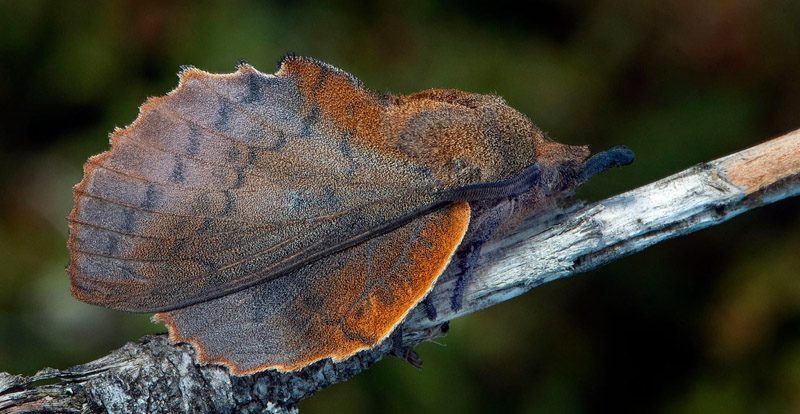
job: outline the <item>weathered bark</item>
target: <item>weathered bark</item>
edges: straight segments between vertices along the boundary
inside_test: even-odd
[[[188,345],[171,346],[164,335],[146,336],[138,344],[130,343],[99,360],[64,370],[44,369],[31,378],[0,373],[0,413],[29,412],[294,412],[298,401],[329,385],[348,379],[388,354],[398,354],[422,341],[441,335],[449,320],[509,299],[543,283],[586,271],[641,250],[663,240],[682,235],[719,223],[750,209],[800,194],[800,129],[784,136],[709,163],[699,165],[651,184],[582,208],[576,204],[530,221],[502,240],[485,245],[464,293],[464,307],[454,312],[449,305],[456,279],[451,270],[447,270],[427,300],[438,310],[432,321],[422,306],[413,311],[397,332],[379,346],[340,363],[321,361],[295,373],[262,372],[248,377],[231,376],[224,367],[213,365],[201,366],[194,363],[194,350]],[[38,381],[58,379],[57,384],[39,385]],[[409,351],[401,357],[414,358],[415,354]]]

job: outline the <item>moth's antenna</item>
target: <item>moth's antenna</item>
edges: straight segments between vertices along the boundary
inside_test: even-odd
[[[612,168],[631,164],[635,157],[633,152],[626,146],[620,145],[594,155],[587,160],[582,171],[576,179],[579,184],[587,182],[594,176]]]

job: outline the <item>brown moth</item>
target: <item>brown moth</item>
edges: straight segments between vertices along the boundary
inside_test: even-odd
[[[180,72],[180,85],[166,96],[147,99],[134,123],[111,134],[111,149],[86,161],[83,180],[74,188],[74,207],[69,217],[71,259],[68,268],[74,297],[89,303],[132,312],[157,312],[153,319],[167,324],[172,342],[190,342],[197,348],[199,362],[224,364],[237,375],[269,369],[293,371],[325,358],[340,361],[383,341],[431,289],[466,236],[471,240],[466,256],[476,257],[481,243],[508,226],[508,220],[541,207],[543,201],[566,192],[595,173],[633,160],[626,149],[609,151],[586,162],[587,148],[556,143],[498,96],[434,89],[403,96],[377,96],[351,75],[317,60],[290,55],[282,59],[275,75],[265,74],[242,62],[234,74],[215,75],[190,67]],[[453,307],[460,306],[461,296],[453,298]]]

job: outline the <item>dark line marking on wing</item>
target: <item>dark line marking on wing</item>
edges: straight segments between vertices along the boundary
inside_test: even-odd
[[[189,136],[189,144],[186,153],[191,157],[195,157],[198,152],[200,144],[200,132],[197,126],[193,123],[188,122],[185,120],[181,120],[188,125],[190,133]],[[169,110],[164,112],[170,112]]]
[[[227,153],[227,161],[232,164],[236,164],[240,162],[241,154],[242,154],[240,150],[239,149],[234,147],[235,148],[230,148]]]
[[[153,183],[161,185],[165,187],[172,187],[190,190],[194,192],[215,193],[220,193],[225,190],[215,188],[195,187],[176,183],[156,181],[141,177],[100,164],[93,162],[89,163],[98,168],[138,181],[145,183]],[[257,189],[250,190],[243,190],[236,192],[240,194],[245,194],[258,192],[263,190]],[[87,192],[83,193],[92,194]]]
[[[375,252],[377,248],[378,243],[380,238],[376,237],[369,241],[367,256],[367,265],[365,271],[365,281],[367,286],[364,287],[368,290],[371,283],[373,268],[373,264]]]
[[[250,148],[250,145],[223,131],[217,130],[210,126],[201,123],[195,120],[187,118],[182,115],[177,111],[162,103],[157,109],[159,110],[163,109],[166,114],[178,121],[184,123],[190,127],[190,135],[191,133],[191,128],[196,128],[198,127],[229,142],[235,146]],[[199,130],[197,130],[198,138],[200,137]]]
[[[265,148],[270,151],[277,152],[281,151],[287,142],[285,134],[282,130],[278,130],[276,135],[276,139],[271,146]]]
[[[152,182],[148,184],[145,194],[145,198],[141,204],[140,207],[144,209],[149,209],[154,208],[162,196],[156,187],[156,184]]]
[[[220,99],[228,103],[231,108],[239,111],[249,118],[255,123],[261,126],[263,129],[273,131],[271,132],[276,132],[277,128],[272,125],[264,123],[261,118],[257,115],[235,104],[236,103],[226,95],[222,93],[217,89],[213,83],[210,83],[203,79],[202,82],[206,87],[208,91],[209,90]]]
[[[197,228],[196,227],[195,233],[200,234],[207,234],[208,229],[215,220],[213,217],[205,217],[204,219]]]
[[[184,168],[183,159],[175,155],[175,162],[170,180],[174,183],[184,183],[186,179],[184,175]]]
[[[355,175],[355,171],[358,167],[358,164],[355,159],[353,153],[351,143],[352,138],[352,134],[348,132],[343,132],[339,144],[339,150],[344,158],[345,157],[350,164],[345,173],[348,180],[352,180]]]
[[[126,232],[133,232],[133,228],[135,221],[135,214],[137,210],[131,207],[126,206],[126,207],[123,211],[123,217],[124,215],[122,229]]]
[[[118,201],[105,198],[97,195],[84,192],[77,192],[83,196],[92,198],[105,203],[115,205],[135,212],[139,211],[158,215],[182,218],[196,219],[201,218],[210,218],[216,220],[224,221],[229,223],[240,224],[252,228],[261,228],[265,226],[244,221],[225,218],[214,216],[190,215],[153,210],[140,206],[136,206]],[[294,220],[295,222],[308,221],[310,219],[303,219],[301,220]],[[130,231],[128,228],[126,231]]]
[[[244,184],[246,175],[244,171],[245,167],[240,167],[237,171],[237,177],[236,181],[232,187],[229,189],[240,189],[243,185]]]
[[[315,105],[305,117],[301,121],[302,126],[300,134],[300,138],[308,138],[312,136],[312,128],[315,127],[319,119],[319,115],[320,111],[319,107]]]
[[[217,114],[217,118],[214,123],[214,128],[221,131],[225,130],[230,118],[230,115],[233,109],[229,103],[226,100],[218,99],[220,107]]]
[[[182,155],[167,149],[150,144],[150,143],[138,140],[127,134],[123,134],[128,140],[141,148],[149,149],[169,155],[174,157]],[[208,160],[197,158],[183,157],[198,163],[216,167],[226,170],[235,171],[235,168],[228,165],[216,163]],[[257,174],[252,176],[255,178],[258,178]],[[208,188],[199,188],[202,189],[210,189]]]
[[[112,255],[119,253],[119,241],[117,237],[115,235],[111,234],[107,234],[106,240],[107,240],[106,248],[107,254]]]
[[[383,199],[370,201],[363,205],[354,206],[352,209],[342,210],[335,213],[289,220],[283,219],[270,222],[262,221],[272,225],[257,224],[245,221],[213,216],[189,215],[161,211],[151,210],[114,200],[110,199],[83,191],[75,191],[75,193],[107,203],[119,206],[123,208],[166,216],[195,219],[200,218],[214,219],[236,224],[242,224],[250,228],[272,228],[278,224],[282,224],[284,227],[300,223],[305,223],[328,220],[351,212],[360,208],[364,208],[368,205],[374,204],[381,201],[386,201]],[[222,194],[230,190],[223,190]]]
[[[412,244],[420,239],[419,234],[421,231],[421,229],[415,227],[419,227],[423,224],[419,224],[414,226],[415,228],[412,233],[412,238],[405,244],[403,251],[389,272],[389,274],[398,273],[404,277],[412,290],[414,287],[414,282],[407,272],[396,272],[401,264],[406,261],[407,255],[410,248]]]
[[[249,73],[246,75],[246,81],[248,89],[248,95],[243,98],[242,102],[248,104],[260,103],[264,100],[265,96],[262,85],[269,87],[278,82],[278,78],[274,77],[261,76],[254,73]]]
[[[317,81],[312,90],[314,96],[322,87],[327,80],[330,73],[330,69],[323,65],[320,68],[320,72]]]
[[[258,157],[257,153],[256,148],[252,147],[250,147],[248,153],[247,163],[247,167],[250,168],[254,167],[256,161]]]
[[[234,196],[226,189],[223,193],[225,197],[225,206],[222,212],[218,213],[218,217],[229,216],[233,210],[234,206],[235,200]]]
[[[150,280],[145,277],[140,276],[139,274],[131,269],[123,263],[115,263],[114,266],[121,271],[126,274],[126,279],[131,279],[138,282],[147,282]],[[83,278],[85,281],[90,279],[97,280],[92,278]],[[85,273],[87,272],[82,272]]]

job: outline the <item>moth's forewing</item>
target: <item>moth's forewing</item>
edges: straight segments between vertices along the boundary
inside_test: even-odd
[[[364,143],[377,141],[369,127],[351,127],[353,122],[333,122],[316,97],[334,85],[341,100],[352,96],[352,108],[339,111],[365,125],[378,121],[365,119],[380,102],[347,74],[312,60],[294,64],[310,73],[279,71],[277,76],[263,74],[244,64],[232,75],[213,75],[192,68],[182,72],[180,86],[165,97],[147,100],[134,124],[111,135],[112,150],[91,158],[86,164],[83,179],[75,188],[75,206],[69,218],[71,261],[68,269],[76,297],[86,302],[131,311],[159,311],[177,308],[230,293],[263,281],[392,227],[435,202],[431,195],[437,186],[426,169]],[[347,108],[349,100],[338,102]]]
[[[154,319],[166,323],[170,329],[170,339],[174,342],[189,342],[197,346],[200,362],[223,363],[240,375],[271,368],[287,371],[298,369],[320,359],[330,357],[337,361],[345,359],[360,350],[372,347],[388,336],[394,328],[427,293],[446,266],[468,227],[470,210],[465,201],[417,218],[394,230],[306,265],[286,275],[231,294],[173,311],[155,314]]]

